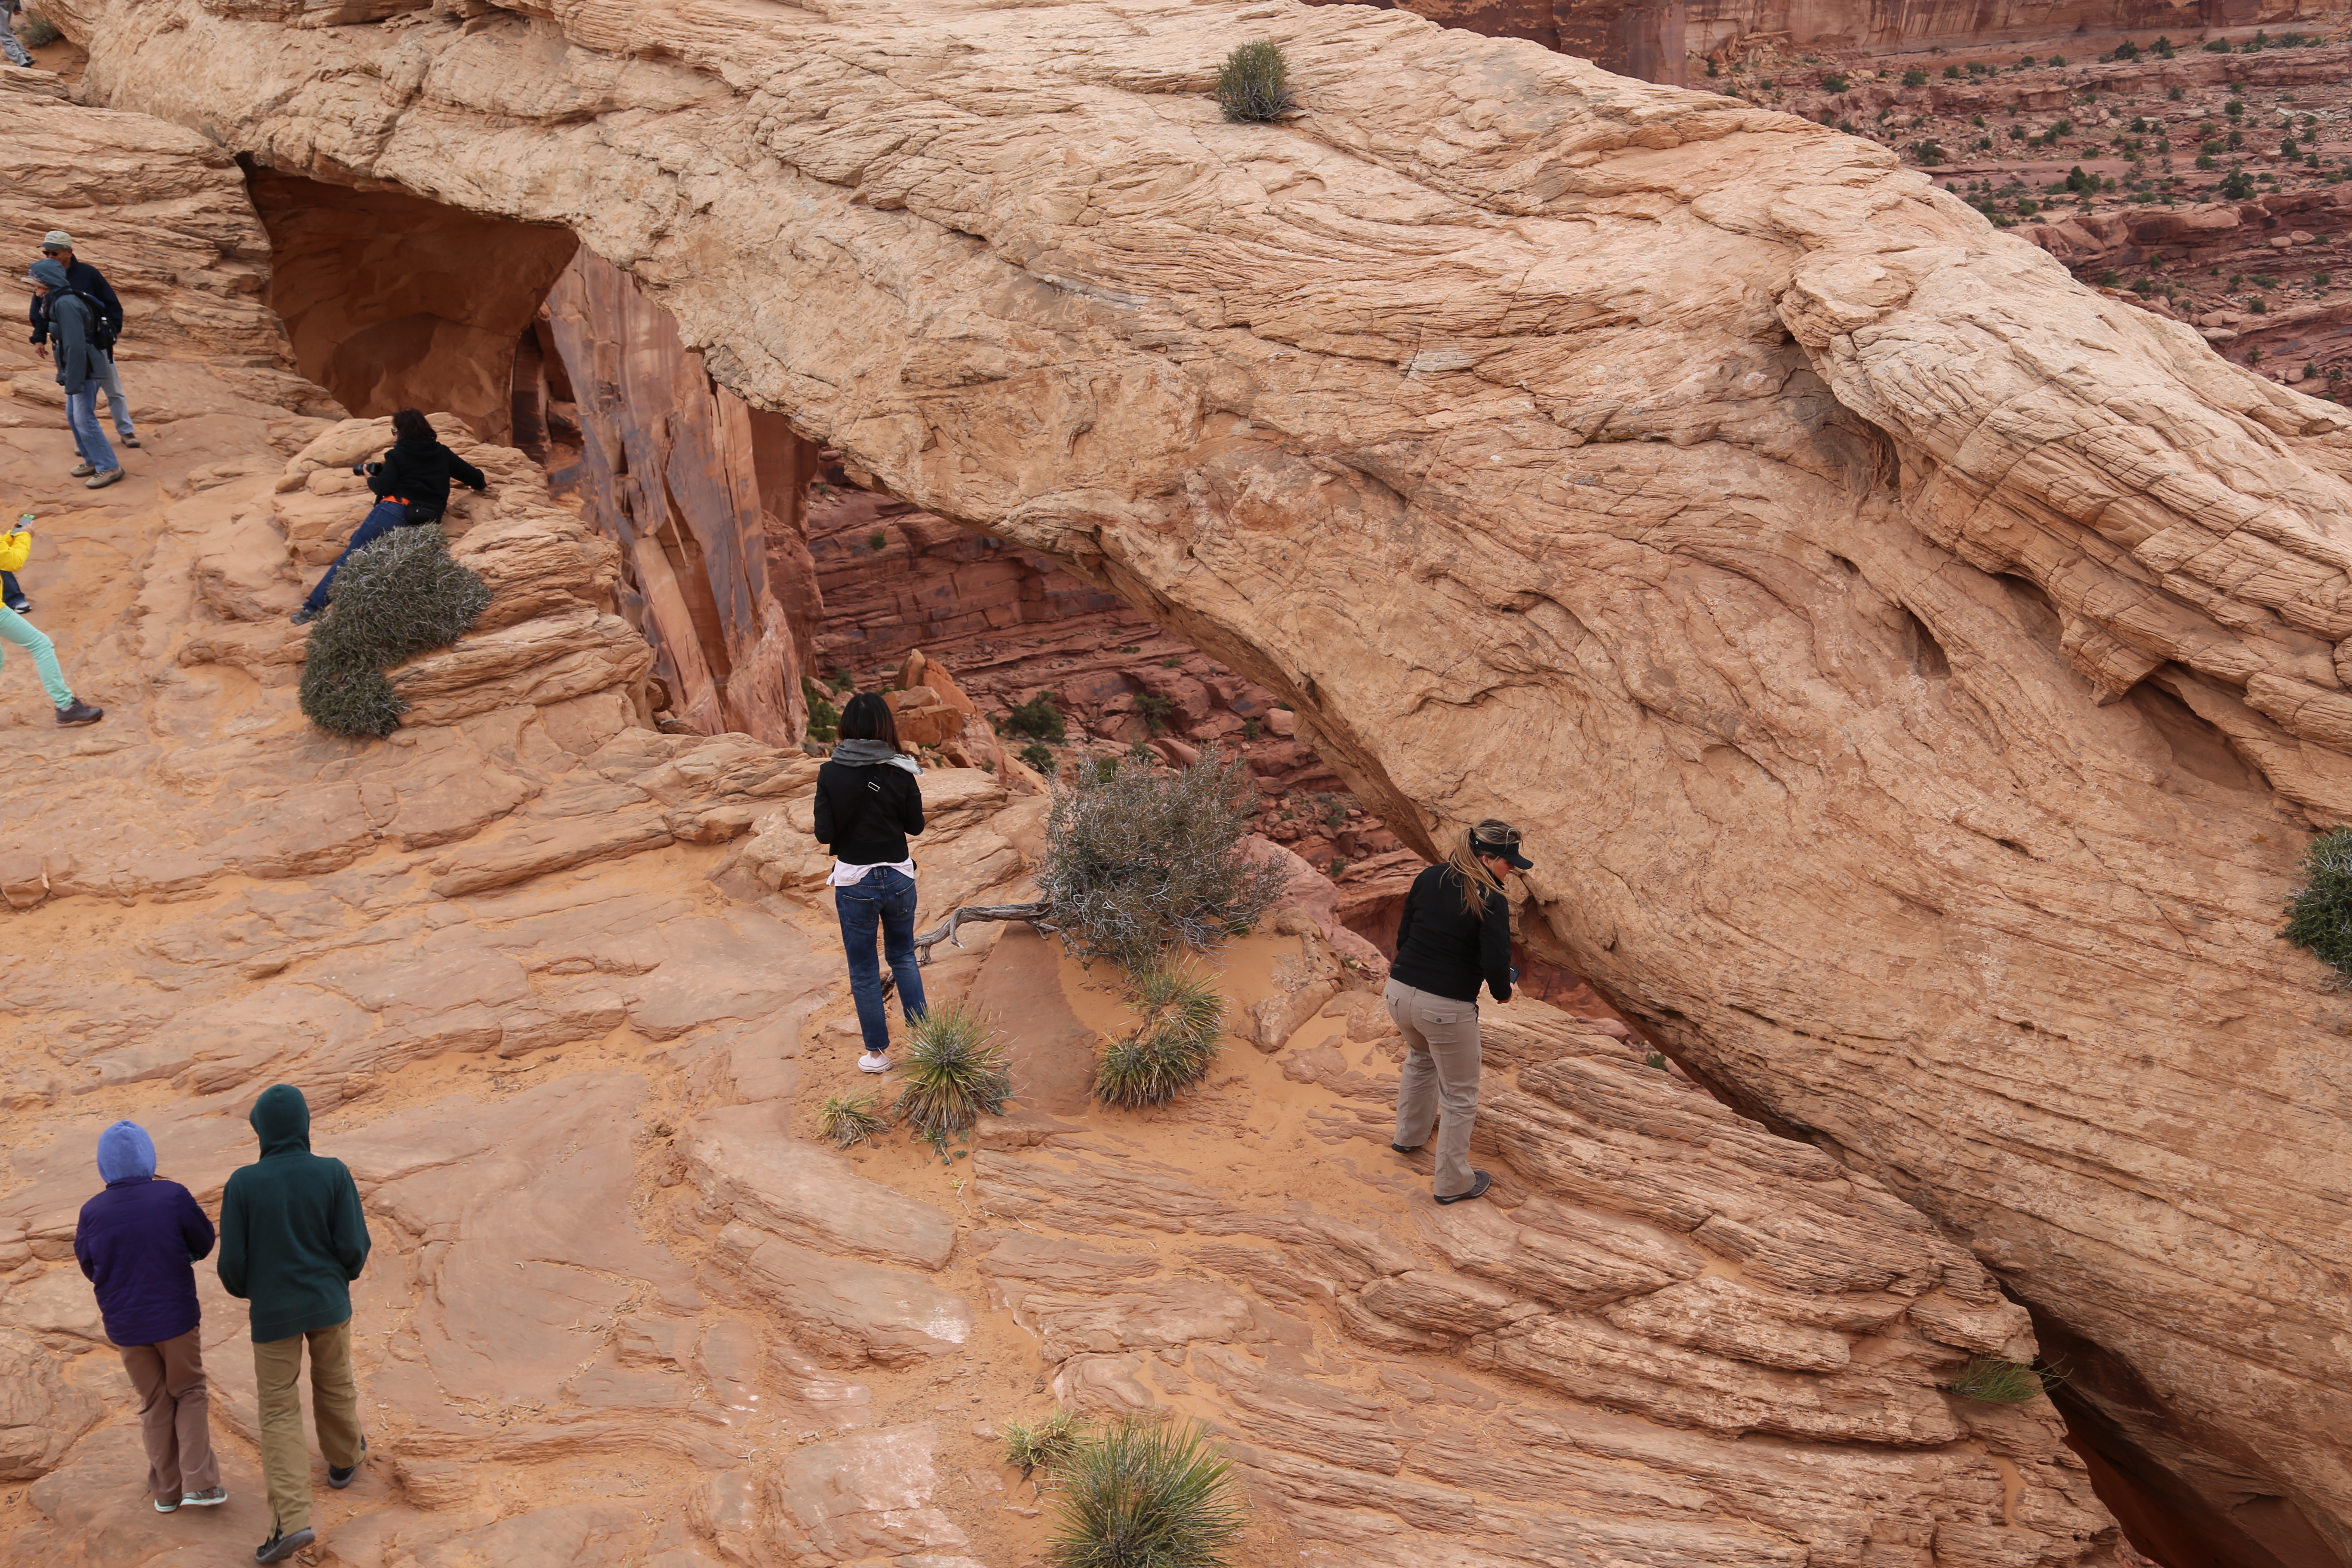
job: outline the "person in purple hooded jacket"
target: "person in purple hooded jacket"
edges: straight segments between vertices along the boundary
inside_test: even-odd
[[[150,1136],[133,1121],[121,1121],[103,1130],[98,1142],[97,1163],[106,1187],[80,1209],[74,1244],[77,1261],[93,1284],[108,1337],[116,1346],[139,1398],[142,1436],[150,1464],[149,1485],[158,1513],[187,1505],[215,1506],[226,1500],[208,1429],[208,1397],[199,1337],[200,1310],[192,1264],[213,1252],[215,1228],[184,1185],[155,1176],[156,1152]]]

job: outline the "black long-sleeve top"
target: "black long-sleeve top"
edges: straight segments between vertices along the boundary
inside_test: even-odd
[[[98,268],[78,259],[66,268],[69,287],[96,300],[106,324],[119,335],[124,322],[124,311],[120,298]],[[38,345],[50,336],[47,297],[37,292],[31,297],[28,308],[28,321],[33,330],[28,341]]]
[[[907,837],[922,833],[925,824],[919,783],[913,774],[891,763],[862,763],[829,761],[820,768],[814,807],[814,837],[829,846],[836,859],[850,865],[897,865],[912,858]]]
[[[404,439],[395,443],[384,455],[380,471],[368,477],[369,489],[379,498],[397,498],[436,516],[446,510],[452,479],[461,480],[478,491],[487,488],[486,476],[437,440],[415,442]]]
[[[1411,887],[1400,919],[1396,955],[1390,976],[1401,984],[1451,999],[1475,1004],[1482,979],[1498,1003],[1511,1000],[1509,911],[1507,899],[1496,889],[1483,892],[1484,918],[1465,911],[1459,874],[1442,863],[1424,869]]]

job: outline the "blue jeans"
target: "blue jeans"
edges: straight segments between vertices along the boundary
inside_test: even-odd
[[[341,564],[352,554],[385,533],[407,523],[408,509],[404,503],[383,500],[374,506],[353,534],[342,552],[310,592],[304,607],[314,615],[323,610],[330,601],[330,588]]]
[[[94,377],[85,382],[80,391],[67,394],[67,406],[69,423],[79,455],[100,474],[120,468],[120,462],[107,440],[97,414],[96,403],[100,383]]]
[[[913,942],[918,889],[912,879],[887,867],[876,867],[857,884],[835,889],[855,1003],[866,1052],[884,1055],[889,1044],[877,942],[878,930],[906,1017],[910,1024],[924,1016],[927,1006]]]

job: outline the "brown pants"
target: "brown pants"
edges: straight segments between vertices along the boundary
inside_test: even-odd
[[[207,1383],[202,1363],[199,1331],[194,1331],[154,1345],[117,1347],[138,1397],[142,1438],[150,1464],[149,1488],[156,1501],[177,1505],[184,1496],[219,1486],[219,1469],[209,1437]]]
[[[310,1354],[313,1419],[321,1453],[331,1467],[356,1466],[364,1451],[351,1358],[351,1321],[253,1347],[259,1411],[260,1442],[265,1479],[278,1534],[289,1534],[310,1526],[311,1496],[310,1454],[303,1434],[299,1384],[306,1339]]]
[[[1402,1035],[1410,1053],[1402,1069],[1394,1144],[1407,1149],[1421,1146],[1435,1126],[1433,1194],[1447,1197],[1471,1190],[1475,1179],[1468,1159],[1478,1101],[1481,1060],[1478,1010],[1475,1003],[1456,1001],[1390,980],[1383,994],[1388,1012]]]

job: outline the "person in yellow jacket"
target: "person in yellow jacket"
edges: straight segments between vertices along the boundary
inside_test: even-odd
[[[50,638],[16,611],[0,606],[0,640],[28,651],[57,712],[58,722],[64,726],[89,725],[104,718],[103,710],[79,700],[66,683]],[[0,572],[13,573],[23,568],[31,552],[31,513],[20,518],[16,530],[0,540]]]

